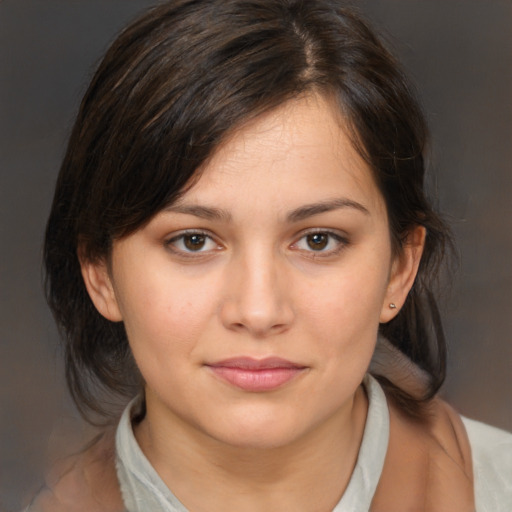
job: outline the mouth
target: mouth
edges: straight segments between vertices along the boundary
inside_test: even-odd
[[[235,387],[250,392],[263,392],[275,390],[280,388],[307,370],[307,367],[284,359],[273,357],[262,359],[256,359],[248,357],[239,357],[224,360],[206,365],[215,376]]]

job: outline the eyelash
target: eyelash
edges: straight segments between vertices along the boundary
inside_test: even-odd
[[[346,236],[343,236],[336,232],[324,229],[316,229],[305,232],[297,241],[293,243],[291,247],[296,250],[306,253],[308,257],[317,258],[336,256],[349,245],[349,241]],[[316,235],[323,235],[327,237],[327,248],[331,242],[335,243],[335,247],[328,249],[322,248],[318,250],[312,249],[311,247],[307,248],[303,248],[299,247],[299,243],[304,240],[307,244],[307,238]]]
[[[213,252],[220,249],[221,247],[208,232],[197,230],[188,230],[173,236],[165,242],[165,246],[174,253],[182,257],[189,258],[197,258]],[[185,248],[178,248],[177,244],[181,242],[182,244],[186,243],[187,237],[202,237],[205,239],[205,243],[212,243],[215,245],[215,249],[201,250],[202,246],[198,251],[188,250]]]
[[[345,237],[335,232],[323,229],[315,229],[303,233],[294,243],[290,245],[291,249],[301,252],[312,258],[318,258],[334,256],[340,253],[349,244],[349,240]],[[165,246],[176,255],[185,258],[194,258],[203,257],[223,248],[217,243],[212,235],[205,231],[197,230],[189,230],[180,233],[173,236],[165,242]],[[322,235],[327,237],[326,246],[334,242],[336,247],[328,249],[322,247],[317,250],[310,248],[302,248],[298,245],[303,241],[308,244],[308,237],[312,237],[316,235]],[[186,243],[187,237],[191,238],[196,237],[203,238],[205,244],[214,244],[216,248],[204,250],[202,246],[196,251],[188,249],[185,247],[178,248],[177,245]]]

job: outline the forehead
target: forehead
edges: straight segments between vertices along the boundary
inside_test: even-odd
[[[282,210],[313,202],[345,197],[380,212],[385,210],[382,196],[375,183],[372,172],[354,147],[339,111],[333,103],[319,96],[311,95],[290,101],[272,111],[253,120],[231,134],[203,167],[194,185],[180,197],[178,204],[185,203],[210,204],[216,206],[224,204],[230,209],[257,201],[262,208]]]

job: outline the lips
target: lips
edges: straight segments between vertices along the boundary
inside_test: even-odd
[[[247,357],[240,357],[225,360],[206,365],[213,373],[217,377],[229,384],[245,391],[254,392],[262,392],[275,390],[282,387],[307,369],[305,366],[286,360],[280,358],[272,357],[259,360]]]

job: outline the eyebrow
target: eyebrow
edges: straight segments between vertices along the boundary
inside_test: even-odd
[[[345,198],[339,198],[315,203],[302,206],[290,212],[287,216],[288,222],[297,222],[315,215],[339,209],[349,208],[354,209],[368,215],[370,214],[368,209],[358,202]]]
[[[231,220],[231,215],[228,211],[221,209],[213,207],[209,207],[197,205],[183,205],[177,204],[165,208],[165,211],[170,212],[186,214],[209,220],[227,221]]]
[[[289,223],[297,222],[316,215],[334,210],[347,208],[354,209],[363,213],[369,215],[368,209],[358,202],[345,198],[334,199],[305,205],[293,210],[287,214],[286,219]],[[197,205],[184,205],[177,204],[164,209],[165,211],[190,215],[209,220],[230,221],[232,218],[231,214],[226,210],[214,207],[209,207]]]

